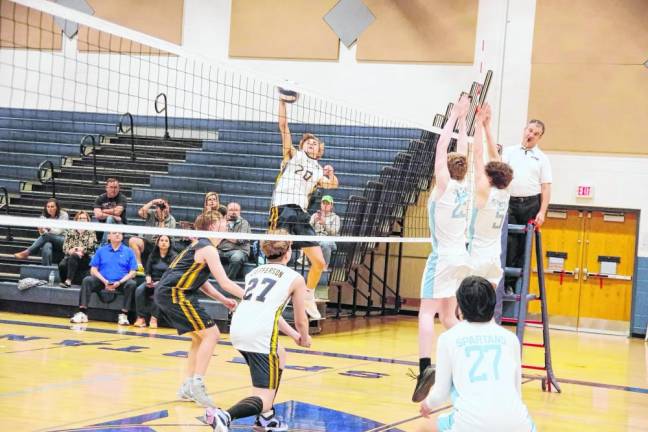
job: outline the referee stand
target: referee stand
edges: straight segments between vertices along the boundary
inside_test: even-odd
[[[523,267],[519,268],[505,267],[505,276],[517,278],[515,294],[504,294],[504,277],[498,287],[497,305],[496,310],[501,311],[504,302],[514,302],[513,308],[514,312],[512,317],[496,316],[497,323],[511,323],[516,324],[516,334],[522,347],[540,348],[544,349],[544,365],[533,365],[523,364],[521,368],[544,371],[545,375],[541,381],[543,391],[551,392],[553,387],[558,393],[562,392],[560,386],[555,377],[552,366],[550,343],[550,339],[542,249],[541,232],[534,222],[530,221],[527,225],[520,225],[508,224],[508,233],[503,232],[503,243],[505,243],[508,235],[525,235]],[[540,325],[542,329],[543,338],[542,343],[524,342],[525,329],[527,324]],[[531,276],[534,239],[538,287],[538,294],[529,292]],[[540,320],[527,319],[529,301],[539,301],[541,310]],[[504,260],[506,253],[506,247],[503,251]]]

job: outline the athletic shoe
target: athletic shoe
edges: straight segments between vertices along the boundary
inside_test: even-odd
[[[86,323],[88,322],[88,318],[86,314],[82,312],[78,311],[70,320],[70,322],[75,324]]]
[[[191,379],[186,379],[178,390],[177,393],[178,398],[182,400],[183,401],[193,401],[193,397],[191,391]]]
[[[130,325],[126,314],[124,313],[120,313],[118,316],[118,325],[122,325],[126,326]]]
[[[258,432],[279,432],[288,431],[288,425],[276,416],[273,408],[271,415],[266,417],[262,414],[257,417],[253,429]]]
[[[229,413],[219,408],[210,407],[206,409],[205,415],[200,419],[205,423],[213,427],[214,432],[228,432],[231,420]]]
[[[145,269],[142,264],[138,264],[137,266],[136,275],[139,276],[145,276]]]
[[[305,308],[307,313],[312,319],[316,320],[320,320],[322,317],[318,309],[317,304],[314,295],[314,289],[307,289],[305,299]]]
[[[215,407],[214,403],[210,396],[207,394],[205,386],[203,380],[197,380],[193,379],[190,384],[189,390],[192,398],[195,402],[204,407]]]
[[[412,378],[416,378],[417,381],[415,389],[412,396],[412,402],[418,403],[422,401],[426,398],[429,393],[431,388],[435,381],[435,375],[436,371],[434,366],[428,366],[423,372],[423,373],[417,376],[413,373],[408,374]]]

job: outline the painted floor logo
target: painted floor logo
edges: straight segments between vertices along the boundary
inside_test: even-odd
[[[277,415],[290,425],[289,431],[296,432],[326,432],[330,431],[359,432],[378,430],[383,430],[383,424],[378,422],[351,414],[320,406],[297,401],[288,401],[275,405]],[[161,410],[145,414],[113,420],[80,428],[59,430],[52,432],[151,432],[168,430],[172,428],[196,426],[200,424],[167,424],[155,422],[169,417],[168,410]],[[253,431],[252,426],[255,418],[251,417],[234,421],[231,426],[232,430],[244,432]],[[400,432],[399,429],[389,428],[389,432]]]

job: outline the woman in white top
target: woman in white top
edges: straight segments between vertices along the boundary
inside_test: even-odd
[[[522,400],[521,385],[521,357],[519,341],[513,333],[499,326],[492,320],[496,301],[495,291],[486,279],[476,276],[470,276],[462,281],[456,295],[463,320],[438,337],[436,363],[436,381],[430,392],[420,406],[420,413],[427,418],[434,410],[451,398],[453,405],[452,412],[438,416],[435,430],[457,432],[497,431],[502,432],[535,432],[535,427]]]
[[[41,252],[41,264],[47,266],[51,265],[55,251],[62,255],[62,249],[64,241],[64,229],[60,228],[38,228],[39,236],[28,248],[13,255],[18,259],[25,259],[34,253]],[[40,219],[46,219],[69,220],[67,212],[61,210],[59,201],[55,198],[51,198],[46,201]]]

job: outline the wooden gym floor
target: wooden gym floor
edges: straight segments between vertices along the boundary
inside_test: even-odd
[[[111,431],[191,431],[210,430],[196,419],[204,411],[194,404],[175,400],[175,393],[181,379],[188,342],[169,329],[137,330],[133,327],[121,328],[112,323],[91,322],[84,328],[74,328],[64,319],[2,312],[0,318],[0,431],[60,431],[64,430]],[[413,383],[406,376],[407,369],[417,365],[416,319],[411,317],[395,317],[366,321],[363,317],[345,321],[349,328],[314,337],[312,349],[302,350],[284,338],[285,347],[292,349],[277,400],[278,409],[294,431],[423,431],[429,421],[418,417],[418,407],[409,401]],[[539,431],[648,431],[648,345],[643,340],[563,331],[552,331],[554,368],[562,386],[562,394],[542,393],[539,381],[528,375],[523,386],[524,398]],[[206,380],[208,390],[219,405],[226,407],[249,394],[250,382],[247,369],[225,335],[215,352]],[[525,354],[525,363],[538,363],[542,357],[530,347]],[[540,337],[537,330],[529,329],[529,339]],[[238,421],[234,430],[252,430]]]

